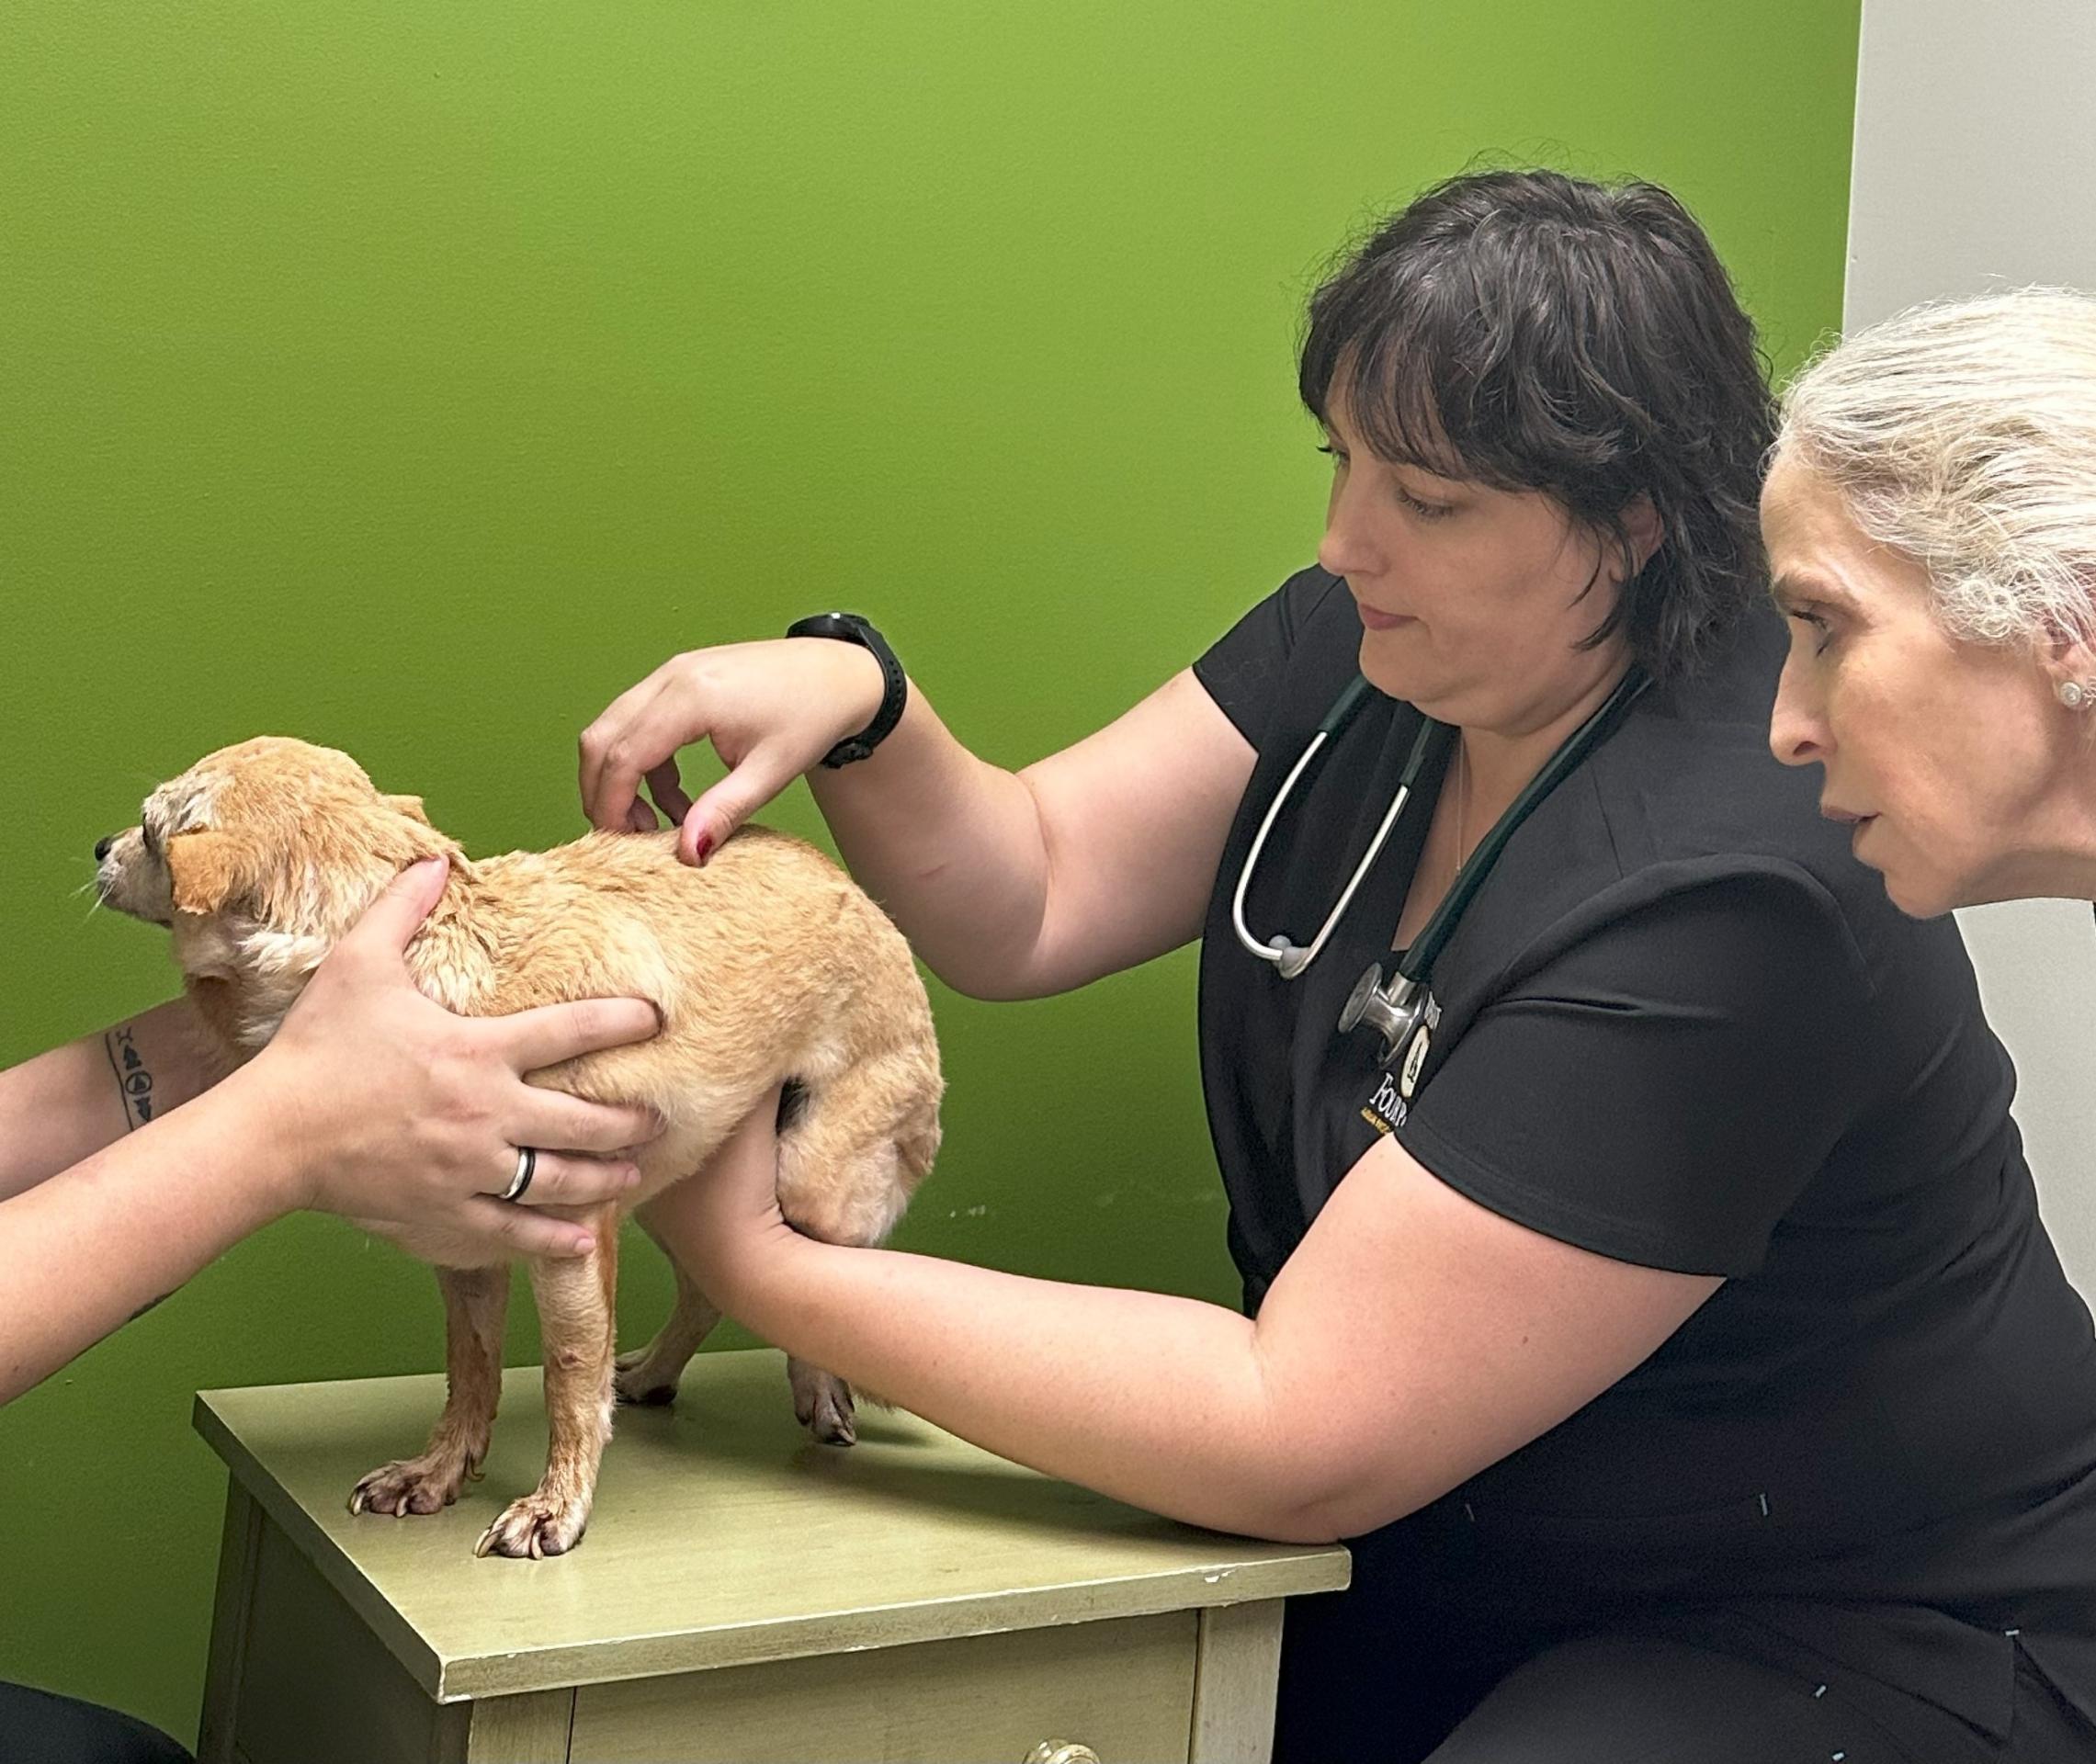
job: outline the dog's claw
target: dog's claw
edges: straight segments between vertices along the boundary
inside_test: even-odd
[[[348,1508],[354,1517],[373,1513],[400,1517],[435,1513],[454,1502],[470,1465],[448,1456],[433,1459],[426,1457],[391,1463],[371,1472],[360,1480],[351,1495]]]
[[[614,1363],[614,1399],[622,1406],[650,1407],[667,1406],[673,1402],[678,1392],[677,1380],[651,1370],[651,1345],[619,1354]]]
[[[477,1557],[492,1554],[519,1559],[540,1560],[563,1555],[578,1544],[587,1525],[589,1508],[586,1500],[561,1500],[538,1491],[515,1501],[490,1525],[474,1549]]]
[[[799,1362],[789,1362],[789,1376],[797,1418],[819,1442],[838,1446],[855,1444],[855,1400],[849,1385],[833,1374]]]

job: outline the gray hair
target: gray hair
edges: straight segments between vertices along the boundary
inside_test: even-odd
[[[1993,645],[2039,644],[2063,636],[2096,639],[2096,298],[2066,289],[2027,288],[1979,298],[1920,305],[1845,339],[1809,365],[1787,390],[1773,458],[1792,458],[1839,490],[1862,531],[1922,563],[1935,594],[1937,617],[1954,636]]]

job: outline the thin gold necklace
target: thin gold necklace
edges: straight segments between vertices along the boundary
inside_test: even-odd
[[[1460,872],[1464,853],[1464,832],[1466,798],[1467,751],[1463,739],[1459,733],[1456,783],[1456,837],[1455,849],[1451,863],[1448,888],[1452,889]]]

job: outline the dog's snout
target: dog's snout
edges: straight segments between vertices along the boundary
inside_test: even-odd
[[[106,859],[116,840],[117,835],[106,835],[98,840],[94,848],[94,854],[96,861],[100,862]]]

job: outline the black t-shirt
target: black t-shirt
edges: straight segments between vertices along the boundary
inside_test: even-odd
[[[1430,775],[1324,953],[1293,982],[1240,946],[1230,898],[1260,819],[1332,701],[1357,672],[1360,623],[1343,583],[1313,569],[1260,605],[1195,664],[1195,674],[1259,753],[1218,876],[1201,956],[1202,1063],[1210,1125],[1231,1205],[1230,1243],[1252,1310],[1333,1187],[1385,1132],[1437,1178],[1509,1219],[1620,1261],[1728,1277],[1716,1295],[1651,1357],[1580,1412],[1416,1516],[1356,1544],[1357,1599],[1433,1615],[1433,1631],[1518,1639],[1684,1601],[1762,1599],[1926,1607],[1990,1637],[2018,1628],[2096,1718],[2096,1338],[2043,1229],[2011,1107],[2014,1073],[1986,1022],[1954,922],[1907,920],[1817,810],[1818,775],[1776,764],[1765,731],[1784,639],[1773,615],[1756,616],[1695,682],[1652,690],[1515,834],[1434,968],[1441,1015],[1409,1098],[1380,1065],[1380,1037],[1335,1028],[1347,991],[1371,961],[1394,973],[1390,944],[1440,781]],[[1294,792],[1261,858],[1245,909],[1254,936],[1314,934],[1385,813],[1420,714],[1377,694]]]

